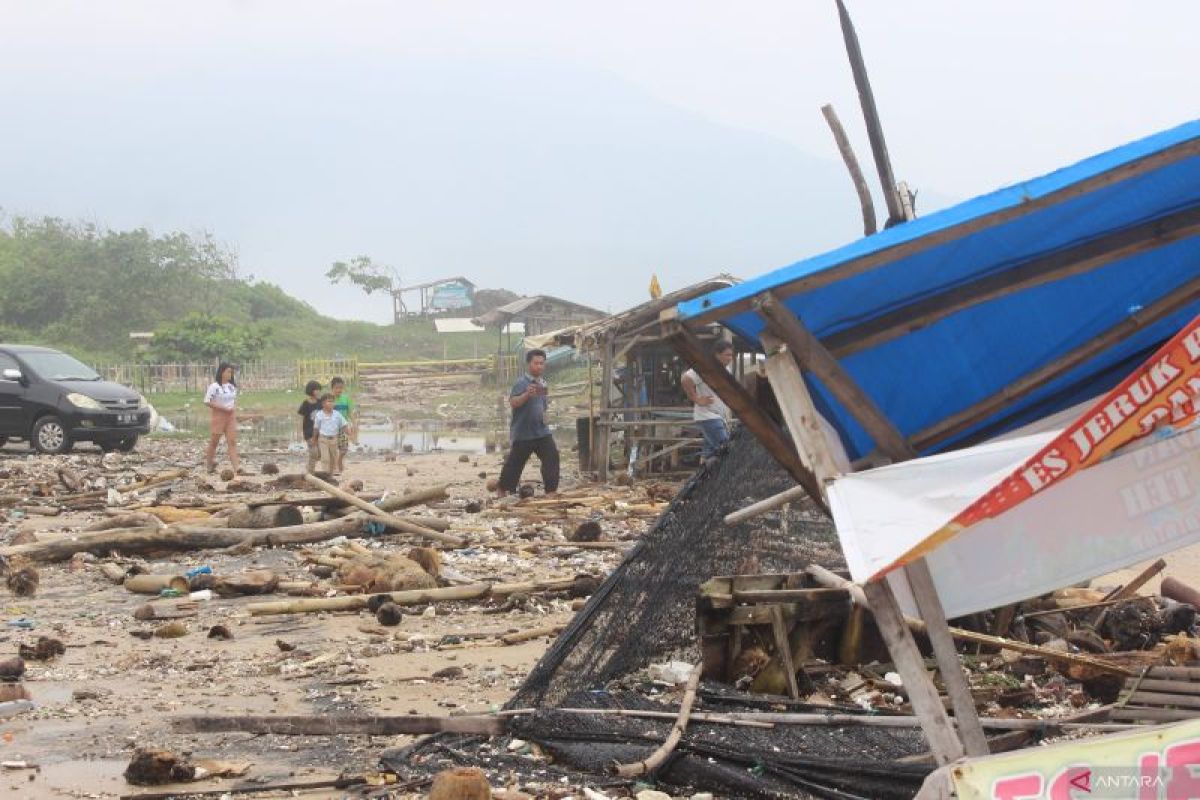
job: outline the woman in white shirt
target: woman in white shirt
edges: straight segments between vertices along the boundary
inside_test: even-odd
[[[209,473],[216,472],[216,452],[220,439],[224,436],[231,464],[235,472],[240,471],[237,449],[236,410],[237,388],[234,378],[234,370],[230,364],[223,362],[218,366],[214,382],[208,387],[203,402],[211,409],[210,430],[210,439],[206,454],[206,466]]]

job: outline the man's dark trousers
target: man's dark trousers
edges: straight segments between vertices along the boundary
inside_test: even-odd
[[[536,454],[540,460],[541,474],[546,493],[557,492],[560,476],[560,464],[559,453],[552,435],[514,442],[503,466],[499,482],[500,488],[506,492],[516,491],[523,470],[531,455]]]

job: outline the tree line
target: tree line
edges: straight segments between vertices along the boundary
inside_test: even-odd
[[[239,277],[236,255],[207,234],[194,235],[178,232],[156,235],[144,228],[116,231],[52,217],[30,218],[16,216],[0,224],[0,341],[47,343],[96,355],[130,355],[130,332],[154,332],[154,343],[146,358],[165,361],[223,358],[240,361],[256,358],[273,338],[273,321],[321,320],[316,311],[272,284]]]

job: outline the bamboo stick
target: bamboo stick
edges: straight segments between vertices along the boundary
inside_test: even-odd
[[[331,611],[350,611],[365,608],[369,598],[366,594],[332,598],[309,598],[248,604],[247,608],[252,616]],[[410,605],[435,602],[478,599],[491,593],[491,585],[486,583],[476,583],[463,586],[421,590],[410,590],[388,593],[391,601],[399,605]]]
[[[736,525],[791,502],[800,501],[807,497],[807,490],[801,486],[796,486],[782,492],[749,505],[728,514],[724,518],[724,523],[731,526]]]
[[[397,530],[422,536],[428,539],[461,548],[466,543],[464,538],[452,534],[436,531],[410,522],[391,514],[351,493],[342,490],[311,474],[305,474],[305,480],[312,485],[359,508]]]
[[[691,671],[681,703],[678,716],[665,742],[646,759],[637,763],[615,765],[614,772],[621,777],[628,778],[636,777],[652,772],[660,766],[674,750],[681,738],[687,726],[699,684],[702,672],[702,663],[697,663]]]
[[[566,627],[565,624],[557,624],[553,625],[543,626],[503,635],[499,639],[506,645],[513,645],[521,643],[546,636],[553,636],[558,634]]]

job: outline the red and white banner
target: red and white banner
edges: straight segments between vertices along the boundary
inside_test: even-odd
[[[876,578],[926,555],[958,534],[982,521],[996,517],[1069,478],[1080,471],[1095,466],[1119,449],[1156,431],[1168,433],[1191,424],[1200,412],[1200,320],[1200,316],[1187,325],[1129,377],[1097,402],[1076,421],[952,519],[871,577]]]

